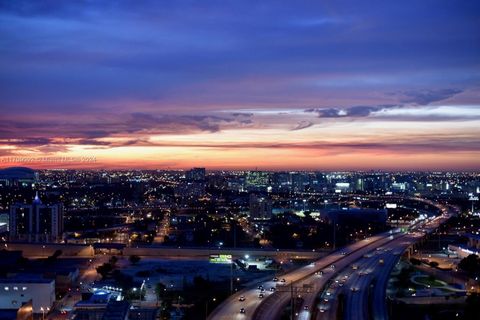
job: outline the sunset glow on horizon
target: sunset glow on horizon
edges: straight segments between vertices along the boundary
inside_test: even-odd
[[[55,1],[43,3],[23,1],[0,1],[0,108],[1,113],[0,144],[0,167],[127,169],[184,169],[197,166],[215,169],[310,170],[480,170],[480,24],[477,17],[480,7],[478,2],[407,1],[403,2],[373,1],[374,10],[354,1],[348,3],[303,1],[281,4],[277,1],[241,1],[220,5],[214,1],[172,3],[119,1],[114,3]],[[66,161],[43,161],[63,157]]]

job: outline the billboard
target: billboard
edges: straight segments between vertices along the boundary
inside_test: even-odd
[[[228,264],[232,263],[232,255],[226,254],[210,254],[209,258],[209,262],[211,263]]]

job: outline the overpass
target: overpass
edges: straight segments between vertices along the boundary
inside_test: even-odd
[[[275,250],[251,248],[221,248],[215,247],[211,248],[199,247],[186,247],[148,246],[141,246],[123,247],[123,244],[109,243],[105,243],[105,247],[118,245],[122,245],[122,249],[118,250],[119,254],[128,256],[133,255],[155,257],[181,257],[204,258],[208,259],[211,254],[229,254],[235,257],[243,257],[248,254],[251,257],[271,257],[279,260],[300,259],[318,259],[328,254],[327,250]],[[22,250],[25,257],[51,256],[57,249],[62,251],[62,257],[70,257],[87,258],[95,256],[94,245],[78,244],[48,243],[7,242],[2,244],[5,249],[12,250]]]
[[[434,206],[439,209],[442,214],[435,218],[424,220],[412,228],[413,233],[401,234],[383,234],[374,239],[369,239],[374,243],[370,244],[362,243],[363,240],[345,248],[346,253],[342,254],[342,250],[337,251],[317,261],[312,265],[295,270],[285,275],[285,284],[272,281],[261,282],[260,285],[264,288],[275,288],[275,292],[267,292],[264,298],[258,298],[259,291],[253,287],[245,289],[230,297],[216,308],[209,318],[213,320],[222,319],[278,319],[294,294],[300,293],[304,301],[302,309],[298,311],[300,319],[308,319],[312,317],[311,309],[316,297],[328,281],[332,279],[339,269],[344,268],[356,262],[366,254],[372,251],[377,247],[385,245],[392,242],[390,251],[394,250],[395,254],[390,253],[385,258],[387,262],[384,268],[379,271],[387,281],[391,270],[398,260],[402,252],[433,231],[442,223],[452,216],[446,213],[446,208],[429,200],[418,198],[409,198],[409,200],[416,200]],[[381,281],[378,287],[379,292],[385,291],[385,287]],[[360,300],[354,304],[364,306],[364,300]],[[336,269],[330,269],[326,267],[335,263]],[[361,285],[371,282],[362,279]],[[320,277],[315,273],[320,271],[324,274]],[[319,313],[319,319],[323,319]],[[355,312],[350,314],[359,314]]]

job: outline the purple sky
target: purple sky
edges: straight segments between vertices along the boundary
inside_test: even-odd
[[[333,168],[339,154],[351,152],[353,159],[369,150],[362,168],[381,166],[388,168],[388,156],[410,157],[412,153],[425,153],[425,160],[444,155],[431,168],[478,169],[480,113],[480,1],[474,1],[215,1],[0,1],[0,106],[3,120],[0,130],[0,156],[25,155],[98,154],[102,165],[160,167],[166,163],[155,163],[155,157],[168,158],[167,164],[180,167],[194,165],[221,167],[208,152],[225,150],[225,167],[243,167],[235,150],[250,147],[249,153],[270,157],[283,148],[288,164],[284,167],[313,168],[317,160],[319,168]],[[113,161],[121,150],[149,155],[151,162]],[[312,149],[342,149],[334,156],[323,153],[312,155]],[[281,168],[281,163],[259,161],[258,166]],[[339,168],[357,168],[346,158],[339,162]],[[180,146],[185,154],[172,156],[172,149]],[[305,157],[297,160],[293,153],[303,149]],[[374,154],[382,155],[376,163]],[[418,168],[428,168],[428,161]],[[305,162],[307,155],[316,158]],[[245,166],[256,166],[251,160]]]

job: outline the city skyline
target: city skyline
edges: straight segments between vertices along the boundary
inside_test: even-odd
[[[183,169],[198,166],[214,169],[309,170],[480,170],[480,140],[480,36],[476,14],[480,9],[477,2],[418,1],[394,2],[372,1],[369,6],[354,1],[313,3],[308,1],[286,4],[270,1],[259,3],[244,1],[220,5],[214,1],[171,3],[119,1],[114,3],[53,1],[40,3],[29,1],[0,1],[0,104],[2,115],[0,134],[0,168],[20,165],[34,168]],[[32,159],[93,157],[97,161],[31,162],[9,161],[20,158]]]

